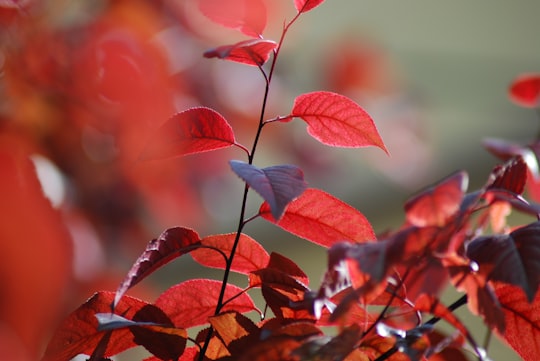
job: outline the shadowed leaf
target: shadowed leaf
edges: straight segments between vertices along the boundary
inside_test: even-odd
[[[489,189],[501,189],[520,195],[524,190],[527,178],[527,165],[521,156],[510,161],[504,165],[495,167],[491,174],[488,186]]]
[[[158,130],[150,137],[147,145],[140,156],[140,160],[153,160],[181,156],[209,151],[227,147],[236,144],[234,134],[232,128],[222,115],[209,108],[201,107],[195,107],[174,115],[158,128]]]
[[[435,185],[425,190],[405,203],[406,219],[410,224],[421,227],[426,226],[443,226],[459,209],[465,191],[468,185],[468,175],[464,172],[458,172]]]
[[[100,292],[95,294],[87,301],[65,319],[53,336],[47,347],[45,354],[42,361],[50,361],[69,360],[79,354],[84,354],[88,355],[92,354],[104,336],[108,332],[112,332],[110,336],[109,345],[104,355],[106,357],[116,354],[135,346],[129,329],[125,328],[109,331],[98,331],[98,321],[96,314],[111,313],[111,305],[115,296],[114,292]],[[126,319],[131,319],[141,309],[148,304],[140,300],[127,296],[118,303],[115,311]]]
[[[291,116],[302,118],[308,125],[308,133],[323,144],[339,147],[356,147],[376,146],[387,152],[387,150],[380,136],[372,119],[367,112],[352,100],[342,95],[324,91],[320,91],[300,95],[295,100]]]
[[[231,270],[238,273],[247,274],[255,270],[266,267],[270,257],[264,248],[256,241],[252,238],[244,234],[241,234],[238,246],[232,263]],[[216,268],[225,269],[225,260],[223,256],[214,249],[202,247],[191,252],[193,259],[204,266]],[[210,236],[203,238],[201,242],[203,246],[212,247],[221,250],[227,256],[229,255],[234,243],[236,233],[225,234]]]
[[[261,66],[268,61],[270,55],[277,45],[274,41],[259,39],[251,39],[230,45],[221,46],[207,51],[203,54],[207,58],[212,58],[216,57],[222,59],[255,66]]]
[[[294,199],[303,193],[307,186],[304,180],[302,170],[296,166],[288,165],[281,165],[268,167],[260,169],[250,164],[244,162],[232,160],[230,163],[232,170],[252,188],[270,205],[271,213],[275,219],[280,219],[287,205]]]
[[[520,287],[525,293],[531,302],[537,292],[540,281],[540,222],[536,222],[523,227],[519,228],[507,235],[498,235],[478,237],[467,246],[467,256],[478,264],[480,268],[479,272],[484,275],[490,280],[502,282]]]
[[[209,317],[214,315],[222,283],[219,281],[207,279],[192,279],[173,286],[161,294],[156,301],[155,305],[164,311],[170,318],[176,327],[187,328],[204,324],[209,322]],[[227,284],[224,301],[231,299],[220,311],[233,310],[242,313],[253,311],[261,312],[256,307],[249,295],[244,293],[242,289],[232,284]]]
[[[267,17],[267,13],[265,5],[262,0],[197,0],[200,11],[207,17],[214,22],[229,28],[236,29],[249,36],[254,37],[259,37],[263,32],[266,25]]]
[[[132,287],[160,267],[180,256],[200,247],[200,238],[196,232],[188,228],[175,227],[164,231],[158,238],[153,240],[148,244],[146,249],[136,261],[128,273],[126,277],[117,289],[113,306],[114,308],[120,299],[128,289]]]
[[[363,214],[349,205],[327,193],[317,189],[307,189],[303,194],[289,204],[280,220],[276,222],[270,213],[270,206],[265,201],[260,208],[259,212],[262,217],[291,233],[317,244],[328,247],[337,242],[345,240],[356,242],[365,242],[375,240],[375,234],[370,224]]]

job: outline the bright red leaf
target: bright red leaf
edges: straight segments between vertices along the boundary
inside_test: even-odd
[[[253,165],[243,162],[233,160],[229,162],[232,170],[252,188],[270,205],[271,213],[275,219],[280,219],[286,207],[291,201],[299,196],[303,193],[307,186],[303,176],[303,171],[298,167],[291,165],[282,165],[267,167],[261,169]]]
[[[304,13],[316,7],[325,1],[323,0],[294,0],[294,4],[296,8],[299,13]]]
[[[176,114],[163,123],[158,129],[150,138],[146,147],[140,156],[140,160],[150,160],[161,159],[198,153],[224,148],[236,144],[235,138],[232,127],[221,114],[209,108],[201,107],[196,107]]]
[[[468,175],[464,172],[458,172],[435,185],[425,190],[405,203],[406,219],[410,224],[421,227],[426,226],[442,226],[458,211],[465,191],[468,185]]]
[[[449,310],[446,306],[442,304],[438,298],[424,294],[423,294],[418,297],[414,303],[414,308],[418,311],[431,314],[436,317],[443,319],[462,333],[464,336],[469,338],[470,336],[468,331],[464,324],[455,316],[453,312]]]
[[[523,227],[519,228],[507,235],[498,235],[478,237],[468,244],[467,249],[467,256],[478,264],[480,268],[479,272],[487,277],[488,279],[514,285],[520,287],[525,293],[530,301],[532,301],[540,283],[540,232],[540,222],[536,222]]]
[[[529,302],[524,292],[514,285],[497,285],[495,292],[502,306],[505,317],[506,328],[504,334],[500,335],[525,361],[533,361],[537,360],[540,353],[540,292],[537,292],[532,302]]]
[[[512,101],[521,106],[531,108],[540,107],[540,74],[526,74],[518,77],[511,83],[509,90],[509,96]]]
[[[203,54],[207,58],[211,58],[215,57],[227,60],[246,64],[256,66],[261,66],[268,61],[270,55],[277,45],[274,41],[259,39],[252,39],[229,45],[221,46],[207,51]]]
[[[108,313],[112,310],[110,307],[116,294],[109,292],[98,292],[65,319],[58,329],[49,343],[42,361],[68,361],[79,354],[91,355],[94,351],[107,331],[98,331],[98,320],[95,314]],[[137,345],[134,341],[130,330],[126,328],[114,330],[110,336],[109,345],[104,356],[109,356],[114,355]],[[127,296],[126,295],[117,305],[115,312],[125,318],[130,319],[141,309],[148,304],[140,300]]]
[[[266,25],[267,17],[267,11],[263,0],[198,0],[198,5],[201,12],[212,21],[228,28],[236,29],[249,36],[254,37],[259,37],[263,32]]]
[[[264,248],[257,241],[245,234],[241,234],[239,242],[232,264],[231,271],[246,274],[258,269],[265,268],[270,259],[270,257]],[[216,235],[203,238],[201,242],[204,247],[195,250],[190,253],[193,259],[204,266],[223,269],[225,268],[225,261],[223,255],[214,249],[218,249],[223,252],[228,257],[232,249],[236,235],[236,233]]]
[[[156,301],[155,305],[163,310],[170,318],[176,327],[187,328],[204,324],[209,323],[209,317],[214,315],[222,283],[219,281],[207,279],[192,279],[173,286],[161,294]],[[244,293],[242,289],[229,283],[226,288],[224,301],[231,299],[220,311],[233,310],[242,313],[253,311],[261,312],[257,308],[248,294]]]
[[[272,217],[268,203],[263,203],[259,211],[262,217],[291,233],[317,244],[328,247],[337,242],[345,240],[356,242],[365,242],[375,240],[376,236],[370,224],[363,214],[349,205],[329,194],[320,190],[311,188],[306,190],[302,195],[290,203],[282,217],[278,222]]]
[[[291,115],[289,116],[302,118],[308,125],[308,133],[323,144],[339,147],[357,147],[376,146],[387,152],[387,150],[382,140],[370,115],[362,108],[352,100],[342,95],[325,91],[318,91],[301,95],[295,99]]]
[[[118,302],[125,292],[157,269],[176,258],[193,250],[200,247],[200,239],[198,234],[194,231],[190,229],[179,227],[175,227],[164,231],[158,238],[153,240],[147,245],[146,249],[136,261],[128,273],[126,277],[118,287],[114,301],[113,308]]]

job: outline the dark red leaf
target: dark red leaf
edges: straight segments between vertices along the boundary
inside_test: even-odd
[[[285,338],[275,338],[264,339],[256,343],[237,359],[240,361],[296,361],[299,359],[291,354],[296,349],[302,344],[300,342],[291,337]]]
[[[345,240],[356,242],[365,242],[375,240],[376,236],[370,224],[361,212],[329,194],[317,189],[307,189],[302,195],[289,204],[283,216],[278,222],[271,216],[269,203],[263,203],[259,211],[262,217],[291,233],[327,248],[337,242]]]
[[[497,166],[491,173],[488,189],[500,189],[520,195],[524,190],[527,178],[527,165],[522,157],[516,157],[502,166]]]
[[[141,323],[153,322],[159,324],[158,326],[134,326],[130,328],[134,336],[134,342],[142,346],[151,353],[163,360],[177,360],[183,353],[186,345],[187,337],[187,332],[183,329],[175,328],[173,324],[169,318],[162,310],[155,306],[151,305],[146,305],[134,315],[134,321]]]
[[[519,105],[525,107],[534,108],[540,106],[540,74],[524,74],[516,78],[511,84],[509,90],[509,96],[512,101]]]
[[[436,317],[443,319],[451,325],[462,333],[465,337],[470,337],[469,332],[466,327],[457,317],[457,316],[444,305],[442,304],[438,298],[424,294],[418,297],[414,303],[414,308],[418,311],[431,314]]]
[[[67,361],[79,354],[91,355],[94,351],[106,333],[112,331],[98,331],[98,320],[95,314],[106,313],[110,313],[112,304],[115,294],[111,292],[100,292],[95,294],[87,301],[65,319],[53,336],[47,347],[45,354],[42,361],[59,361],[63,360]],[[114,330],[111,335],[108,348],[105,353],[105,357],[117,354],[136,345],[133,341],[131,333],[126,327],[122,329]],[[117,304],[115,311],[120,315],[128,319],[132,319],[138,311],[148,304],[140,300],[127,296]]]
[[[504,161],[506,161],[517,156],[521,157],[526,163],[528,168],[535,177],[538,177],[539,173],[538,161],[534,151],[531,147],[520,144],[512,143],[505,140],[490,138],[482,140],[482,145],[495,156]]]
[[[526,361],[533,361],[537,360],[540,353],[540,316],[540,292],[537,292],[532,302],[530,302],[525,294],[519,287],[512,285],[498,285],[495,290],[497,296],[502,306],[505,317],[506,328],[505,332],[500,336]]]
[[[261,66],[268,61],[271,52],[277,47],[277,43],[271,40],[255,39],[251,39],[230,45],[221,46],[207,51],[203,54],[207,58],[211,58],[215,57],[227,60],[246,64],[256,66]]]
[[[200,239],[198,234],[191,229],[179,227],[175,227],[164,231],[158,238],[153,240],[148,244],[146,249],[136,261],[128,273],[126,277],[118,287],[114,301],[113,308],[118,302],[125,292],[157,269],[176,258],[193,250],[200,247]]]
[[[326,336],[320,337],[314,337],[307,341],[303,345],[293,352],[293,355],[298,356],[300,360],[319,360],[323,361],[342,360],[350,360],[346,358],[356,347],[357,349],[358,342],[362,337],[362,330],[356,325],[344,329],[337,335],[330,338]],[[359,360],[368,360],[367,355],[362,355],[363,357]]]
[[[275,219],[280,219],[287,205],[294,199],[302,194],[307,186],[304,180],[302,170],[296,166],[288,165],[281,165],[268,167],[260,169],[250,164],[244,162],[232,160],[230,163],[232,170],[252,188],[270,205],[271,213]]]
[[[540,232],[540,222],[536,222],[523,227],[519,228],[507,235],[498,235],[478,237],[467,245],[467,256],[478,264],[480,268],[479,272],[484,275],[490,280],[502,282],[520,287],[525,293],[530,301],[532,301],[540,283]]]
[[[429,226],[443,226],[459,209],[465,191],[468,185],[468,175],[464,172],[458,172],[435,185],[425,190],[405,203],[406,219],[412,225],[420,227]]]
[[[275,252],[271,252],[270,259],[266,267],[267,268],[274,269],[285,273],[289,276],[294,278],[305,285],[309,285],[309,278],[304,272],[295,262],[288,258]]]
[[[295,100],[291,116],[302,118],[308,125],[308,133],[323,144],[339,147],[356,147],[376,146],[387,152],[387,150],[380,136],[372,119],[367,112],[352,100],[342,95],[330,92],[321,91],[300,95]]]
[[[236,144],[235,137],[232,128],[223,116],[210,108],[200,107],[196,107],[176,114],[170,118],[162,125],[158,129],[156,133],[151,136],[146,147],[140,156],[140,160],[153,160],[198,153],[224,148]]]
[[[204,324],[209,323],[209,317],[214,315],[216,308],[222,282],[208,279],[193,279],[181,283],[171,287],[159,296],[155,303],[155,305],[164,311],[170,318],[176,327],[187,328]],[[224,301],[231,299],[220,311],[233,310],[242,313],[253,311],[261,312],[256,307],[249,295],[244,293],[242,289],[229,283],[226,288]]]
[[[198,5],[201,12],[212,21],[226,27],[236,29],[249,36],[258,37],[262,34],[266,25],[267,17],[267,13],[265,5],[262,0],[198,0]]]
[[[294,4],[296,8],[299,13],[304,13],[316,7],[325,1],[323,0],[294,0]]]
[[[231,271],[246,274],[258,269],[265,268],[270,260],[270,257],[264,248],[256,241],[252,238],[244,234],[241,234],[238,246],[231,267]],[[211,247],[213,248],[200,248],[190,252],[193,259],[199,263],[208,267],[224,269],[226,264],[223,256],[214,249],[219,249],[228,256],[233,246],[236,235],[236,233],[210,236],[203,238],[201,242],[203,246]]]

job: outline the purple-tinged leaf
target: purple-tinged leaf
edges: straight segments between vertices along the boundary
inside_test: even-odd
[[[254,66],[261,66],[268,61],[271,53],[278,45],[274,41],[261,39],[251,39],[234,44],[222,46],[207,51],[203,54],[207,58],[212,58],[216,57],[222,59],[241,63]]]
[[[231,146],[236,144],[235,137],[231,126],[221,114],[209,108],[203,107],[195,107],[174,115],[158,128],[157,132],[150,137],[148,144],[140,156],[140,160],[154,160],[205,152]]]
[[[488,189],[495,189],[508,191],[520,195],[524,190],[527,178],[527,165],[522,157],[517,157],[508,162],[504,165],[495,167],[491,174]]]
[[[267,167],[261,169],[245,162],[232,160],[230,163],[232,170],[252,188],[269,204],[272,214],[275,219],[280,219],[287,205],[293,200],[302,194],[307,187],[303,177],[303,173],[301,169],[292,165],[282,165]]]
[[[540,222],[536,222],[517,229],[507,235],[498,235],[478,237],[467,245],[467,256],[478,264],[480,268],[479,273],[483,274],[487,279],[517,286],[523,289],[528,298],[529,302],[533,300],[540,284]]]
[[[175,227],[164,231],[158,238],[153,240],[148,244],[146,249],[136,261],[128,273],[126,277],[117,289],[113,304],[113,309],[118,303],[118,302],[127,290],[139,282],[160,267],[174,259],[201,246],[199,235],[191,229],[179,227]]]

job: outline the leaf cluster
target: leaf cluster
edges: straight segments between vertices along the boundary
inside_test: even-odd
[[[505,162],[494,169],[481,189],[468,190],[468,174],[459,171],[422,191],[404,203],[405,218],[399,229],[377,236],[365,216],[355,208],[320,189],[309,188],[301,168],[287,164],[259,167],[254,164],[257,143],[264,128],[300,119],[307,124],[307,133],[324,145],[353,148],[374,146],[388,152],[370,115],[354,101],[342,95],[325,91],[309,92],[296,97],[289,114],[266,118],[265,107],[274,69],[287,31],[302,15],[322,4],[322,0],[294,0],[296,15],[284,25],[281,38],[276,42],[262,37],[266,22],[266,8],[261,0],[197,0],[201,12],[216,23],[238,30],[250,39],[204,52],[206,58],[218,58],[258,68],[267,83],[255,138],[250,148],[237,142],[231,123],[215,110],[204,107],[191,108],[172,116],[157,130],[140,156],[140,161],[151,161],[235,147],[244,152],[246,159],[229,161],[231,170],[246,184],[237,229],[232,233],[201,236],[195,230],[183,227],[169,228],[147,245],[115,292],[99,291],[70,315],[52,338],[42,361],[69,360],[79,354],[87,354],[92,361],[103,360],[140,344],[152,354],[148,360],[423,360],[465,360],[464,346],[467,342],[479,359],[488,359],[484,351],[453,311],[465,304],[526,360],[534,360],[540,348],[536,313],[540,304],[540,221],[510,228],[506,218],[512,208],[538,220],[540,209],[523,198],[528,176],[536,163],[519,151],[492,141],[487,147],[505,155]],[[321,284],[312,286],[307,276],[294,261],[281,254],[267,252],[260,243],[244,232],[245,224],[263,218],[290,233],[327,249],[328,262]],[[223,280],[189,279],[172,286],[151,303],[128,296],[126,292],[166,263],[187,254],[204,266],[223,270]],[[450,283],[464,295],[448,307],[440,300],[440,291]],[[252,189],[264,200],[257,211],[248,215],[245,202]],[[242,288],[228,281],[231,271],[245,276],[249,286]],[[434,328],[443,319],[457,331],[447,336]],[[259,308],[249,294],[259,289],[266,306]],[[202,325],[202,330],[190,338],[188,330]],[[529,91],[526,102],[531,103]]]

